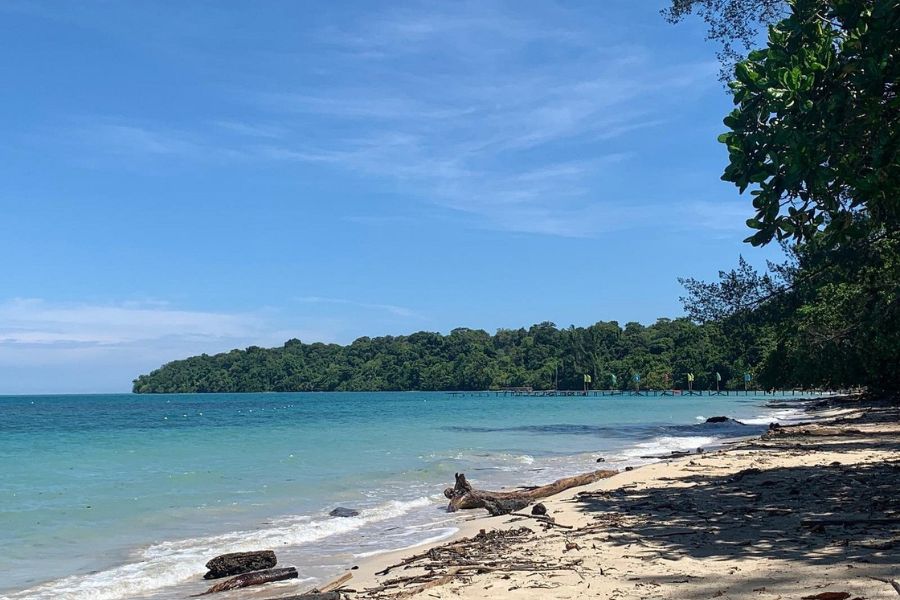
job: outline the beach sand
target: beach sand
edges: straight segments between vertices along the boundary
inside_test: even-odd
[[[897,598],[899,594],[888,581],[900,579],[900,414],[896,403],[848,398],[818,403],[809,423],[775,428],[759,439],[739,441],[726,448],[647,465],[580,488],[574,488],[542,501],[558,527],[532,518],[513,516],[490,517],[475,509],[458,534],[440,544],[375,556],[358,565],[343,589],[344,597],[357,599],[418,598],[506,599],[531,598],[691,599],[722,598],[819,598],[823,600]],[[256,589],[252,596],[273,598],[277,594]]]

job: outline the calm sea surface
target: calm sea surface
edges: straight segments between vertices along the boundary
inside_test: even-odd
[[[7,598],[61,599],[178,598],[204,590],[203,564],[216,553],[269,548],[277,550],[280,564],[294,564],[311,583],[341,571],[367,555],[453,534],[459,516],[444,513],[442,492],[458,470],[483,487],[539,483],[596,468],[596,457],[604,456],[613,468],[642,462],[641,456],[708,445],[724,438],[757,433],[771,420],[790,417],[791,410],[765,408],[763,397],[700,397],[504,398],[433,393],[310,393],[306,394],[114,395],[0,397],[0,596]],[[701,422],[711,415],[730,415],[750,425],[708,425]],[[358,518],[331,518],[326,514],[337,505],[360,510]]]

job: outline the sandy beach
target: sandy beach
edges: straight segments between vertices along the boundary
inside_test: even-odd
[[[775,428],[760,438],[736,442],[728,447],[647,465],[543,500],[552,523],[525,516],[490,517],[476,509],[457,535],[437,545],[381,555],[359,564],[341,590],[343,597],[365,599],[412,598],[698,598],[816,598],[822,600],[896,598],[899,593],[890,582],[900,578],[900,426],[900,409],[890,402],[844,398],[813,403],[809,422]],[[253,591],[253,597],[276,596],[271,589]]]

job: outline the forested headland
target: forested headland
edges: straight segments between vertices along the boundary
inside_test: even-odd
[[[738,331],[729,332],[716,325],[700,326],[683,317],[675,320],[661,319],[649,327],[636,323],[601,322],[587,327],[558,328],[552,323],[541,323],[526,329],[502,329],[492,335],[482,330],[459,328],[447,334],[420,332],[405,336],[363,337],[346,346],[289,340],[282,347],[267,349],[254,347],[211,356],[203,355],[173,362],[134,381],[134,392],[180,392],[478,390],[508,387],[531,387],[535,389],[582,389],[585,373],[591,376],[594,387],[623,387],[633,384],[634,375],[640,375],[642,387],[664,388],[679,384],[689,372],[695,373],[697,387],[714,386],[716,370],[726,385],[743,385],[743,374],[760,361],[759,348],[751,345],[746,353]]]
[[[747,195],[748,247],[781,243],[787,259],[758,273],[741,258],[714,283],[684,278],[686,318],[662,319],[649,326],[611,322],[560,329],[549,323],[491,334],[481,330],[456,329],[448,335],[426,332],[394,337],[361,338],[346,346],[289,341],[280,349],[251,348],[172,362],[134,381],[134,392],[208,392],[342,390],[467,390],[508,387],[580,389],[587,374],[595,387],[627,387],[639,374],[642,388],[684,387],[686,373],[694,373],[698,389],[714,387],[717,372],[726,388],[742,387],[747,373],[757,387],[788,387],[900,389],[900,20],[899,0],[675,0],[664,15],[674,23],[697,11],[709,26],[708,38],[720,42],[734,110],[724,118],[725,132],[719,138],[729,155],[722,177]],[[757,25],[767,27],[766,46],[755,49]],[[742,44],[750,51],[744,56],[736,49]]]

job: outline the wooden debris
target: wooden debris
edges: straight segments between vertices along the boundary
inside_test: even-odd
[[[399,600],[458,580],[462,581],[474,575],[493,572],[506,573],[516,572],[545,573],[579,568],[582,560],[536,561],[511,550],[531,540],[535,532],[525,526],[517,529],[481,531],[476,536],[436,547],[387,568],[380,574],[385,574],[397,568],[415,569],[416,575],[395,577],[379,585],[360,592],[359,598],[393,600]]]
[[[468,482],[463,473],[456,473],[454,487],[445,489],[444,494],[449,500],[448,512],[454,512],[462,509],[485,508],[487,502],[499,503],[505,500],[512,500],[527,501],[523,508],[535,500],[551,496],[571,488],[590,484],[618,473],[613,470],[600,470],[558,480],[546,485],[518,491],[502,492],[476,490]]]
[[[268,569],[242,574],[214,585],[198,596],[263,584],[273,582],[297,578],[298,574],[297,570],[293,566],[288,568]]]
[[[353,574],[348,572],[334,580],[313,591],[321,593],[329,592],[340,588],[344,586],[353,576]]]
[[[900,594],[900,584],[897,580],[893,580],[884,578],[876,577],[870,577],[873,579],[891,585],[898,594]]]
[[[217,556],[206,563],[206,568],[210,570],[204,575],[204,579],[213,579],[273,568],[278,563],[275,553],[269,549],[263,551],[255,551],[230,553]]]

